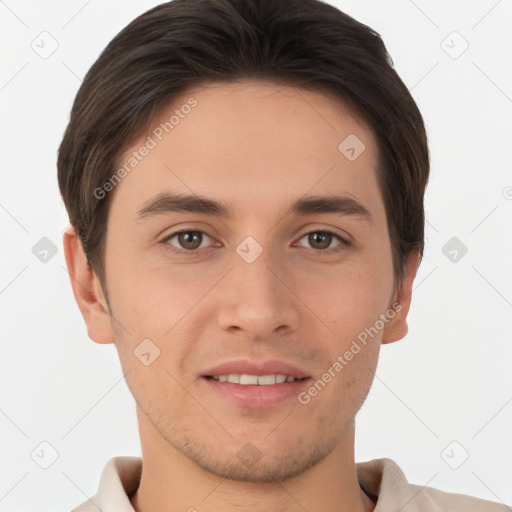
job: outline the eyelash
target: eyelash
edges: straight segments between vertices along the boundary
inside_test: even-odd
[[[324,253],[330,254],[332,252],[336,252],[344,250],[352,245],[350,242],[334,231],[315,229],[305,233],[297,240],[301,240],[305,237],[311,234],[316,233],[328,234],[340,242],[340,245],[326,249],[317,249],[311,248],[309,249],[319,254]],[[190,232],[200,233],[209,237],[209,235],[203,231],[191,229],[186,229],[171,233],[161,241],[173,254],[181,255],[185,255],[189,257],[197,255],[198,251],[205,248],[190,250],[180,250],[175,248],[169,244],[169,241],[175,237],[183,233],[192,233]]]

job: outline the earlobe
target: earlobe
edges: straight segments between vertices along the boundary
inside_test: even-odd
[[[97,343],[114,343],[114,338],[108,308],[99,280],[96,274],[89,266],[80,240],[72,226],[65,230],[63,237],[63,244],[66,262],[75,299],[86,324],[89,337]]]
[[[391,343],[403,339],[408,332],[407,317],[410,307],[412,296],[412,289],[415,276],[419,265],[420,257],[419,250],[414,250],[409,253],[408,259],[403,280],[395,296],[395,300],[390,307],[395,311],[395,315],[384,328],[381,344]]]

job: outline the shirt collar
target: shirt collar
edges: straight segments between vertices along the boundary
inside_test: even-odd
[[[386,512],[394,509],[395,504],[401,504],[402,507],[408,504],[407,512],[413,512],[418,509],[411,502],[414,498],[405,476],[399,466],[392,459],[384,458],[364,462],[356,463],[357,478],[362,489],[376,504],[375,512]],[[102,473],[97,495],[92,501],[99,507],[102,512],[135,512],[129,500],[134,494],[139,486],[142,468],[142,458],[123,456],[114,458],[107,462]]]

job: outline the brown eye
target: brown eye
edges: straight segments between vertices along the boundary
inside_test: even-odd
[[[333,232],[318,230],[307,233],[300,238],[299,246],[308,247],[315,250],[327,252],[327,250],[335,249],[343,249],[350,244],[339,235]],[[301,241],[307,239],[305,246]]]
[[[182,248],[193,250],[199,248],[201,244],[202,238],[202,233],[194,231],[188,232],[183,232],[178,235],[178,241]]]
[[[324,249],[328,248],[332,240],[332,236],[330,233],[317,231],[319,232],[308,233],[308,241],[312,248],[317,249]]]
[[[170,235],[164,242],[176,249],[176,252],[184,252],[193,251],[204,247],[211,241],[209,236],[200,231],[188,230],[190,231],[181,231]]]

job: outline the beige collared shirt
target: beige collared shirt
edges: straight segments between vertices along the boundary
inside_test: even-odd
[[[409,484],[400,468],[392,459],[382,458],[356,464],[358,478],[361,488],[377,503],[374,512],[512,512],[512,508],[505,505],[459,494],[448,493],[432,488]],[[142,459],[135,457],[115,457],[108,462],[103,469],[97,494],[72,512],[134,512],[129,499],[138,488],[142,467]]]

